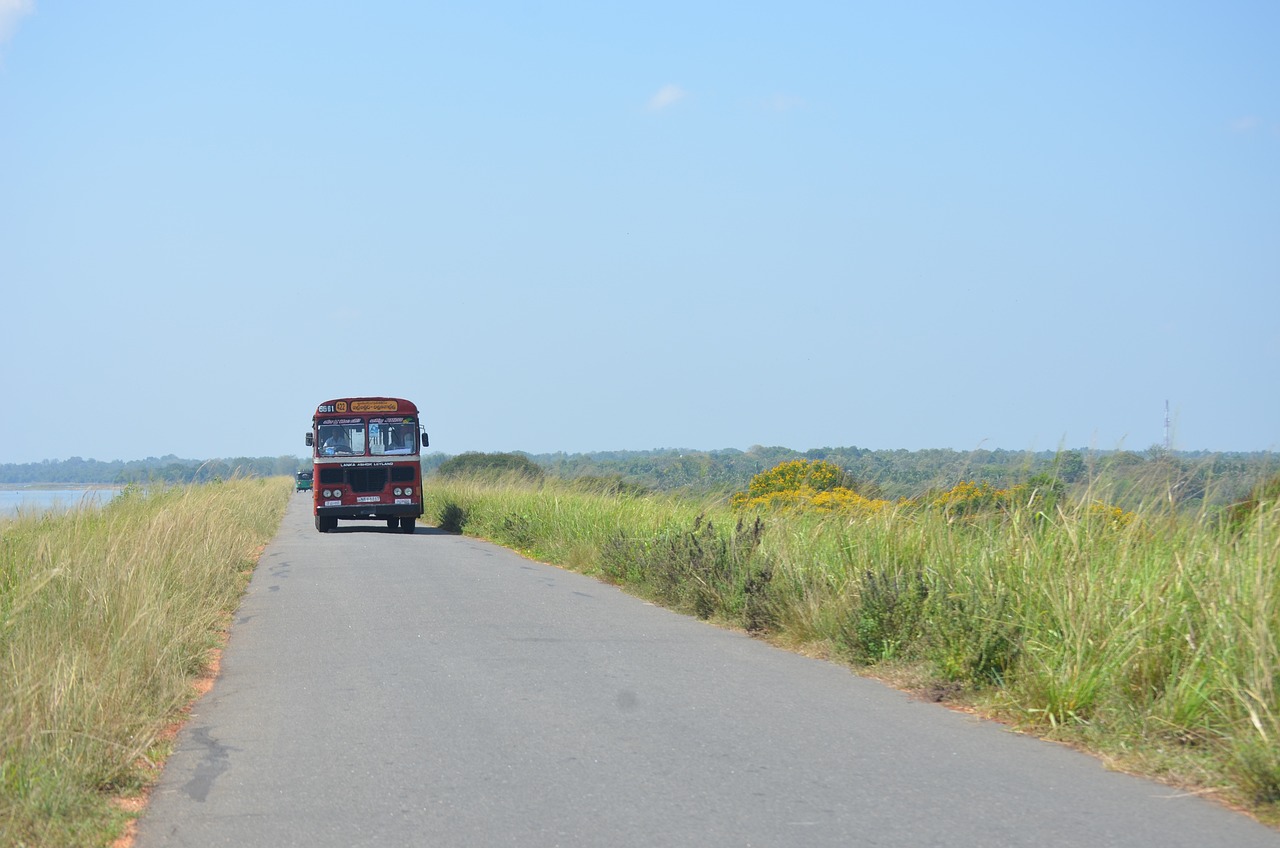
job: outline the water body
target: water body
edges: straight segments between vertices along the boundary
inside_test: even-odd
[[[20,514],[27,515],[40,513],[52,510],[67,510],[82,506],[93,507],[104,505],[121,490],[108,488],[79,489],[69,488],[65,489],[0,489],[0,517],[12,517]]]

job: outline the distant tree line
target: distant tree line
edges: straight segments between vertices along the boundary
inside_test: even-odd
[[[1167,451],[1156,445],[1143,452],[1076,450],[1031,452],[999,450],[875,450],[852,447],[825,447],[802,452],[783,447],[755,446],[745,451],[734,449],[703,451],[671,449],[580,453],[429,454],[422,457],[423,474],[519,473],[532,479],[542,475],[607,485],[628,491],[680,491],[696,494],[728,494],[746,490],[753,476],[795,459],[822,460],[841,466],[860,495],[883,498],[917,497],[930,491],[947,489],[961,481],[985,482],[1003,490],[1031,480],[1050,480],[1062,491],[1086,492],[1091,486],[1104,490],[1110,502],[1129,507],[1155,498],[1189,508],[1202,504],[1223,505],[1244,501],[1262,483],[1280,472],[1280,457],[1268,452],[1215,453]],[[291,456],[194,460],[168,456],[143,460],[106,462],[82,458],[21,464],[0,464],[0,485],[122,485],[147,482],[188,483],[243,476],[280,476],[311,467],[311,459]]]
[[[184,459],[171,455],[130,461],[104,461],[74,457],[67,460],[46,460],[38,463],[0,464],[0,484],[29,486],[45,484],[50,485],[118,486],[150,483],[185,484],[244,477],[291,476],[298,470],[310,467],[310,460],[292,456],[266,457],[242,457],[206,460]]]

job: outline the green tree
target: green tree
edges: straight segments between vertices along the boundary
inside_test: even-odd
[[[1087,467],[1083,456],[1077,451],[1067,451],[1058,455],[1055,461],[1057,479],[1067,484],[1076,482],[1086,475]]]

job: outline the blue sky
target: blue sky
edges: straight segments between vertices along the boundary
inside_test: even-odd
[[[1276,2],[1118,3],[522,3],[70,3],[0,0],[0,282],[4,337],[0,462],[297,454],[316,403],[357,394],[406,396],[421,405],[435,448],[444,452],[855,446],[874,448],[1141,449],[1162,441],[1165,401],[1171,404],[1176,449],[1280,449],[1280,11]]]

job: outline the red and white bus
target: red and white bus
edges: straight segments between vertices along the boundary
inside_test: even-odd
[[[306,433],[305,443],[313,448],[313,499],[316,530],[324,533],[336,528],[338,520],[385,520],[388,527],[412,534],[416,521],[424,513],[420,449],[429,445],[428,437],[420,422],[416,406],[406,399],[386,397],[356,397],[327,400],[317,406],[311,432]]]

